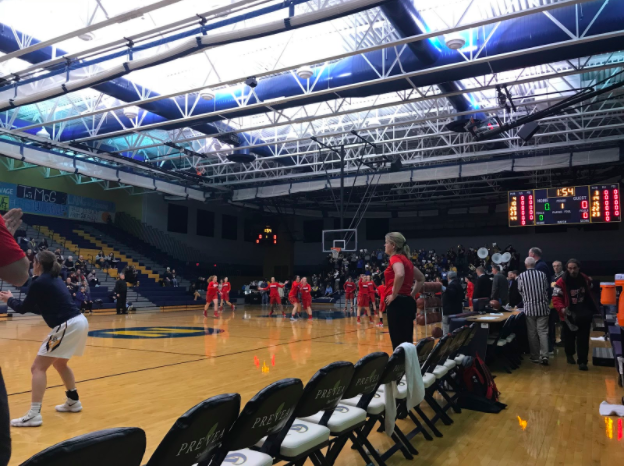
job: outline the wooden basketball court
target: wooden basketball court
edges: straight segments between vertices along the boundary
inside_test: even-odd
[[[239,392],[245,402],[267,384],[284,377],[298,377],[305,383],[322,366],[337,360],[355,361],[373,351],[392,351],[387,331],[364,323],[358,327],[354,318],[292,322],[279,318],[265,318],[266,308],[245,306],[233,313],[227,311],[221,319],[203,318],[201,309],[175,312],[148,312],[123,316],[101,314],[88,317],[91,330],[86,353],[71,360],[84,410],[79,414],[56,413],[53,406],[64,401],[64,390],[57,374],[50,369],[42,412],[44,423],[40,428],[14,428],[12,465],[19,464],[35,453],[65,439],[99,429],[124,426],[139,426],[147,432],[146,461],[178,416],[202,400],[221,393]],[[510,375],[498,370],[496,381],[508,409],[497,415],[467,411],[452,415],[455,422],[452,426],[437,425],[445,437],[428,442],[419,436],[412,441],[420,453],[412,462],[406,461],[399,452],[389,460],[388,465],[513,465],[623,465],[623,418],[599,416],[598,408],[601,401],[620,403],[624,391],[618,386],[614,368],[590,367],[588,374],[578,371],[577,366],[567,365],[562,348],[548,368],[532,364],[526,357],[521,368]],[[39,316],[0,318],[0,364],[6,381],[12,418],[21,416],[28,410],[30,402],[30,365],[48,328]],[[362,460],[355,451],[345,448],[336,465],[363,465]],[[390,446],[384,434],[373,433],[370,438],[374,446],[383,449]]]

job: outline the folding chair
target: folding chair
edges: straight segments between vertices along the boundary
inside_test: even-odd
[[[405,378],[402,382],[405,372],[405,353],[403,347],[397,347],[388,362],[380,379],[378,388],[374,396],[367,407],[367,412],[368,418],[360,432],[362,436],[368,437],[377,422],[381,423],[379,431],[384,431],[385,419],[387,415],[385,393],[386,389],[385,384],[397,383],[397,394],[394,402],[398,413],[403,408],[405,411],[405,402],[407,395],[407,388]],[[395,451],[400,450],[407,460],[413,460],[418,451],[412,445],[406,436],[396,424],[391,437],[395,444],[383,454],[379,455],[383,462],[390,457]],[[357,397],[341,402],[355,406],[359,402],[359,398]],[[387,464],[377,462],[381,465]],[[402,400],[404,404],[404,407],[402,407]]]
[[[249,449],[254,446],[262,438],[273,434],[283,429],[290,420],[303,391],[303,385],[300,379],[289,378],[275,382],[258,392],[245,406],[229,432],[222,439],[222,443],[214,452],[209,465],[245,465],[268,466],[273,464],[273,457],[261,451]]]
[[[509,345],[516,337],[514,333],[512,333],[512,327],[515,319],[514,315],[508,317],[499,331],[488,338],[487,343],[487,360],[491,362],[500,361],[507,373],[512,373],[512,369],[517,369],[521,363],[516,359],[511,351],[511,346]]]
[[[427,427],[432,428],[436,420],[439,419],[446,425],[451,425],[453,421],[446,412],[446,407],[441,407],[433,397],[434,393],[438,391],[449,404],[450,399],[440,383],[448,373],[449,369],[441,364],[446,361],[453,338],[451,335],[446,335],[440,339],[426,360],[422,367],[422,372],[425,389],[425,400],[435,412],[436,416],[428,422],[425,418]]]
[[[286,461],[294,465],[302,465],[309,457],[314,465],[324,465],[325,459],[320,450],[329,444],[330,432],[327,423],[351,381],[354,373],[353,363],[340,361],[332,363],[317,371],[305,387],[291,420],[282,430],[268,437],[262,439],[256,444],[265,452],[271,455],[277,460]],[[305,421],[297,417],[308,417],[314,415],[318,412],[322,412],[323,416],[318,424]]]
[[[197,464],[206,466],[214,450],[219,444],[224,435],[228,432],[238,416],[240,408],[241,398],[239,394],[223,394],[205,400],[189,410],[179,418],[175,422],[154,452],[147,465],[190,465]]]
[[[78,436],[67,440],[50,447],[36,454],[20,465],[28,466],[86,466],[134,465],[139,466],[145,452],[146,444],[145,432],[139,428],[128,427],[102,430]]]
[[[325,457],[326,465],[333,465],[348,440],[351,440],[366,464],[373,463],[364,448],[366,447],[379,465],[383,464],[378,454],[366,437],[360,434],[361,427],[365,424],[367,416],[366,410],[374,396],[381,376],[389,357],[385,352],[375,352],[360,359],[354,366],[354,373],[351,381],[344,395],[345,400],[361,396],[356,406],[345,404],[341,401],[327,421],[327,426],[330,430],[332,438]],[[316,414],[302,419],[307,422],[321,424],[325,412],[317,412]]]

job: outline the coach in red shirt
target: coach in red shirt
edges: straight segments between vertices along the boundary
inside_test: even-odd
[[[414,297],[421,289],[425,281],[423,274],[415,267],[410,259],[410,249],[406,243],[405,237],[400,232],[390,232],[385,237],[385,253],[390,256],[389,264],[384,273],[386,295],[385,299],[390,338],[394,349],[404,342],[413,343],[413,321],[416,317],[416,302]]]
[[[22,211],[19,209],[12,209],[3,216],[0,216],[0,279],[8,282],[15,286],[22,286],[28,279],[29,260],[16,242],[13,236],[16,230],[21,224]],[[7,465],[10,459],[11,451],[11,439],[10,437],[8,399],[1,371],[0,372],[0,465]]]

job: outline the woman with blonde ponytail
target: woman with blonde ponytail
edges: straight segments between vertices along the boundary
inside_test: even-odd
[[[390,232],[385,237],[385,252],[390,258],[388,268],[384,271],[385,285],[385,297],[388,325],[393,349],[405,342],[413,343],[413,321],[416,317],[416,305],[415,296],[421,289],[425,281],[423,274],[415,267],[410,259],[410,249],[404,236],[398,232]]]

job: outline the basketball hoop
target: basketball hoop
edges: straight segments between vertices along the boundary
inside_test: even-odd
[[[333,259],[338,259],[340,253],[342,249],[339,247],[332,247],[331,250],[331,252]]]

